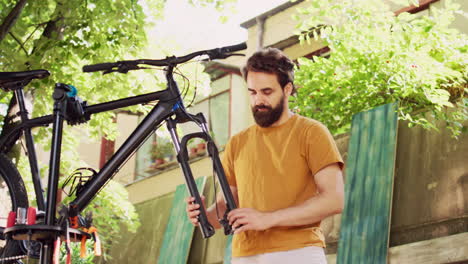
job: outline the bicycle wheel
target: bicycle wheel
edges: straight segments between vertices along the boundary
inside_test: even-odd
[[[0,153],[0,263],[3,264],[18,263],[15,261],[5,261],[5,258],[23,255],[24,253],[19,241],[9,240],[4,237],[3,232],[7,222],[7,218],[10,211],[15,211],[19,207],[28,208],[28,202],[27,193],[21,177],[17,170],[9,159],[5,155]]]

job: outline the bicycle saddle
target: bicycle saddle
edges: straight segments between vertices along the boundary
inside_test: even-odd
[[[49,76],[51,74],[46,70],[30,70],[32,71],[11,72],[0,72],[0,82],[4,82],[19,81],[27,79],[41,79]]]
[[[7,91],[12,89],[19,88],[19,86],[23,86],[30,82],[33,79],[42,79],[49,76],[51,74],[46,70],[45,70],[39,69],[41,70],[36,70],[16,72],[0,72],[0,88],[1,88]],[[19,82],[20,84],[17,83]]]

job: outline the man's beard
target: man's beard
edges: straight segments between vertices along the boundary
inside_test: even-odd
[[[260,105],[252,107],[252,110],[255,121],[259,126],[264,127],[268,127],[275,123],[277,121],[278,121],[282,114],[284,109],[284,94],[277,106],[273,107],[264,105]],[[268,109],[268,111],[259,111],[259,109]]]

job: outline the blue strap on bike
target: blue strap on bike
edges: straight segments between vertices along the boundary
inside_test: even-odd
[[[67,91],[67,95],[68,97],[72,97],[76,96],[78,91],[77,88],[72,85],[67,85],[69,86],[71,90],[68,93]]]
[[[179,101],[175,103],[172,109],[174,111],[180,108],[181,108],[181,101]]]

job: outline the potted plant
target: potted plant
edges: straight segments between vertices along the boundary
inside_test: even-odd
[[[159,144],[155,144],[155,146],[151,149],[151,153],[150,154],[153,161],[153,167],[156,167],[164,163],[164,159],[162,155],[161,148],[157,145]]]
[[[197,149],[197,155],[202,156],[206,154],[206,143],[205,141],[201,139],[197,139],[196,143]]]
[[[160,165],[165,163],[165,157],[171,154],[172,148],[172,146],[170,142],[166,138],[160,137],[159,137],[157,141],[153,143],[153,147],[152,147],[150,155],[151,155],[151,159],[153,160],[154,164],[153,166],[156,167],[160,166]]]
[[[189,151],[189,158],[193,158],[197,156],[198,149],[196,143],[195,144],[193,140],[189,145],[188,147]]]
[[[167,140],[162,143],[160,147],[163,157],[167,162],[171,162],[174,158],[174,148],[172,142],[171,142],[168,140]]]

